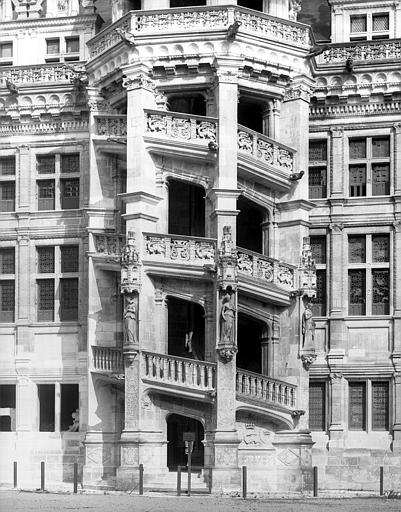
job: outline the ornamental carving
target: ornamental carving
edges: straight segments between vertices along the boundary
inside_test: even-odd
[[[166,240],[163,238],[155,236],[147,236],[145,239],[146,249],[146,253],[150,255],[166,255]]]
[[[308,371],[311,365],[313,364],[317,357],[317,355],[313,353],[309,354],[302,354],[301,357],[302,363],[305,370]]]
[[[401,41],[392,41],[390,42],[371,42],[343,44],[341,45],[326,49],[318,59],[319,63],[325,63],[329,64],[336,63],[344,63],[347,59],[371,61],[375,60],[398,59],[401,57]]]
[[[138,291],[140,287],[140,265],[139,254],[136,248],[135,237],[134,232],[128,232],[127,241],[121,252],[121,292],[131,294]]]
[[[226,364],[232,360],[237,352],[237,348],[235,347],[230,348],[224,347],[226,348],[218,348],[217,350],[220,360],[225,364]]]
[[[186,260],[190,260],[190,245],[188,240],[175,239],[171,239],[170,257],[173,260],[181,259]]]
[[[184,115],[179,117],[171,115],[170,113],[157,113],[151,111],[147,113],[147,132],[158,135],[163,135],[169,138],[176,139],[200,141],[212,142],[216,142],[217,138],[217,125],[215,121],[205,121]]]
[[[154,81],[144,73],[140,73],[134,77],[123,77],[123,81],[122,85],[129,91],[142,88],[152,92],[152,93],[156,93],[156,87]]]
[[[316,297],[317,283],[315,260],[312,257],[312,252],[310,244],[310,237],[304,237],[302,251],[300,260],[299,271],[299,288],[302,292],[303,296],[308,297],[310,299]]]
[[[311,91],[308,89],[304,87],[299,85],[300,86],[295,86],[289,87],[285,90],[284,99],[285,102],[301,99],[309,103],[310,101]]]
[[[237,257],[232,238],[232,228],[229,226],[223,226],[223,234],[220,246],[218,265],[218,277],[219,285],[222,290],[228,290],[226,289],[235,290],[237,287]]]

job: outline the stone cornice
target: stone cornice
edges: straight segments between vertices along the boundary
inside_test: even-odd
[[[59,26],[72,26],[75,28],[87,28],[99,21],[99,16],[91,14],[87,15],[83,14],[83,15],[65,17],[49,18],[39,18],[33,19],[15,20],[7,22],[0,22],[0,32],[4,35],[9,34],[10,31],[15,31],[29,29],[42,29],[46,27]]]

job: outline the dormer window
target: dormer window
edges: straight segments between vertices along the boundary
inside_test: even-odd
[[[389,13],[382,13],[372,14],[367,14],[350,15],[350,41],[362,41],[378,39],[389,39]]]

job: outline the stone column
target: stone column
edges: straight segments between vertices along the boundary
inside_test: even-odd
[[[341,372],[330,373],[331,397],[331,413],[329,431],[329,447],[330,451],[341,450],[343,446],[344,423],[343,418],[344,396],[344,380]]]
[[[61,386],[60,382],[56,382],[55,385],[55,432],[60,432],[61,428]]]
[[[278,99],[271,99],[267,104],[263,112],[263,133],[269,137],[275,139],[279,139],[280,127],[280,116],[281,104]]]
[[[261,347],[261,372],[263,375],[270,376],[269,369],[269,357],[271,354],[271,340],[267,337],[263,337],[260,339]]]
[[[31,286],[27,286],[27,283],[31,283],[32,267],[30,254],[31,248],[30,240],[28,235],[21,235],[18,237],[17,256],[17,270],[16,274],[18,278],[16,282],[17,299],[16,310],[16,348],[17,356],[21,356],[26,355],[33,350],[33,334],[28,324],[33,320],[32,316],[36,314],[34,302],[31,299]]]
[[[344,157],[344,127],[336,127],[331,129],[331,147],[327,180],[330,185],[331,197],[344,197],[345,192],[344,187],[345,166]]]

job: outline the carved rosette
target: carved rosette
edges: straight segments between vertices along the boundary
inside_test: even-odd
[[[121,293],[126,294],[138,293],[141,285],[140,272],[140,266],[141,266],[138,252],[136,248],[135,237],[134,232],[129,232],[126,244],[122,250],[120,259],[121,263]]]

